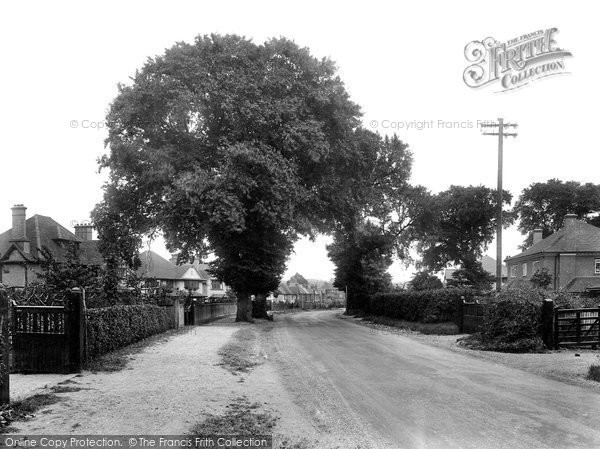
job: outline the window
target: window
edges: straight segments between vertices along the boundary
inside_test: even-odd
[[[600,259],[595,259],[595,274],[600,274]]]
[[[532,273],[535,274],[540,268],[540,261],[538,260],[539,261],[534,261],[532,264]]]
[[[527,276],[527,263],[523,263],[522,266],[522,276],[525,277]]]
[[[198,290],[199,286],[199,281],[195,280],[185,280],[184,283],[184,288],[187,290]]]
[[[513,265],[512,267],[511,265],[510,276],[512,277],[516,277],[517,275],[517,268],[519,268],[515,265]]]
[[[212,280],[211,283],[211,289],[214,290],[220,290],[222,289],[221,282],[216,280]]]

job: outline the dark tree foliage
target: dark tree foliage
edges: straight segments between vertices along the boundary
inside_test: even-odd
[[[352,194],[340,199],[337,210],[339,226],[334,235],[334,242],[328,246],[329,256],[336,266],[334,284],[337,288],[348,291],[347,310],[367,310],[369,295],[389,290],[391,286],[391,277],[387,272],[396,254],[400,259],[409,259],[408,249],[416,237],[415,231],[430,220],[429,193],[422,187],[409,185],[412,162],[412,155],[407,146],[395,136],[383,138],[367,131],[357,135],[356,143],[363,148],[363,157],[355,161],[357,165],[348,173],[348,180],[355,188],[347,190]]]
[[[348,201],[353,202],[355,181],[362,176],[361,168],[370,168],[371,148],[378,138],[361,129],[359,107],[351,102],[331,60],[314,58],[307,50],[284,38],[271,40],[259,46],[237,35],[197,37],[193,44],[179,43],[160,56],[149,60],[135,75],[130,86],[121,86],[107,116],[109,153],[100,160],[100,167],[111,170],[103,201],[94,209],[93,218],[101,239],[109,239],[107,251],[133,264],[143,235],[161,232],[170,251],[181,251],[182,260],[212,252],[216,257],[209,270],[233,288],[238,298],[238,320],[250,320],[250,294],[262,296],[276,288],[285,269],[285,262],[298,235],[329,231]]]
[[[581,219],[595,225],[600,225],[600,185],[589,183],[584,184],[574,181],[564,182],[558,179],[551,179],[544,183],[533,183],[522,192],[513,209],[519,220],[518,229],[523,234],[529,234],[521,248],[526,249],[533,243],[531,231],[540,228],[543,232],[542,237],[545,238],[562,227],[564,216],[568,214],[575,214]]]
[[[483,186],[451,186],[448,190],[441,192],[433,197],[431,204],[433,213],[430,222],[424,226],[418,248],[422,257],[421,265],[433,271],[441,270],[449,263],[460,265],[466,275],[474,280],[484,273],[481,267],[480,259],[487,246],[494,238],[496,230],[496,223],[497,191]],[[508,212],[503,219],[503,227],[507,227],[514,220]],[[509,192],[503,191],[503,204],[510,204],[511,196]]]
[[[100,284],[103,271],[99,266],[83,265],[80,259],[80,252],[76,244],[69,244],[64,255],[64,260],[59,260],[50,252],[42,247],[42,256],[40,265],[42,270],[38,275],[38,279],[42,281],[50,292],[57,293],[63,293],[67,290],[74,288],[97,288]]]
[[[543,268],[541,269],[537,269],[531,278],[531,282],[535,288],[544,289],[548,288],[552,284],[552,280],[553,280],[552,276],[547,268]]]
[[[478,260],[468,268],[462,268],[458,269],[453,273],[452,278],[447,280],[447,285],[450,287],[465,288],[472,288],[483,291],[491,289],[492,286],[496,279],[496,277],[485,270],[480,262]]]
[[[347,309],[351,311],[356,310],[364,310],[370,294],[391,290],[391,276],[386,272],[392,263],[393,243],[393,238],[378,226],[369,221],[344,233],[338,231],[334,236],[334,242],[328,246],[328,253],[330,258],[335,265],[335,275],[334,286],[341,290],[347,290]]]
[[[410,289],[415,291],[430,290],[438,289],[443,288],[443,283],[439,278],[432,274],[425,271],[421,271],[417,273],[409,283]]]

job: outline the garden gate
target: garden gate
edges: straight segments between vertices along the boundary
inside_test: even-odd
[[[596,346],[600,346],[600,308],[581,308],[579,309],[556,309],[554,315],[554,345],[557,350],[561,346],[582,346],[587,345]]]
[[[13,304],[12,317],[13,370],[17,372],[38,373],[67,373],[80,371],[83,360],[84,342],[84,313],[83,292],[78,289],[73,289],[66,297],[63,305],[46,306]]]

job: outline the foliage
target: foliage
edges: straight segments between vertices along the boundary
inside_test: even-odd
[[[523,190],[513,210],[519,219],[518,229],[523,234],[530,233],[539,227],[543,232],[541,237],[545,238],[562,227],[564,216],[570,213],[575,214],[581,219],[598,226],[600,222],[598,215],[600,211],[600,185],[589,183],[584,184],[574,181],[564,182],[558,179],[551,179],[544,183],[533,183]],[[533,244],[532,235],[530,234],[521,246],[524,250]]]
[[[554,307],[565,308],[598,308],[598,298],[591,296],[562,291],[558,291],[556,292],[546,292],[549,298],[554,300]]]
[[[547,268],[540,268],[542,269],[537,269],[531,278],[531,282],[535,288],[545,289],[552,284],[552,276]]]
[[[482,342],[488,349],[509,352],[522,352],[543,350],[543,343],[540,338],[541,332],[541,309],[543,301],[548,295],[545,291],[530,289],[512,289],[503,291],[492,297],[485,308],[481,336]]]
[[[447,280],[447,285],[451,287],[465,288],[470,287],[479,290],[489,290],[495,281],[496,277],[492,275],[484,269],[480,261],[476,261],[468,268],[464,268],[458,269],[453,273],[452,278]]]
[[[409,284],[411,289],[416,291],[427,290],[433,290],[443,288],[443,284],[439,278],[425,271],[417,272]]]
[[[392,250],[393,242],[390,234],[385,234],[379,226],[366,221],[365,224],[349,231],[348,233],[336,232],[334,242],[327,247],[329,256],[336,266],[334,286],[343,290],[347,288],[348,293],[347,304],[347,310],[365,309],[370,294],[389,290],[391,286],[391,276],[386,272],[392,263]]]
[[[600,365],[596,364],[592,364],[588,369],[588,373],[586,377],[588,380],[592,380],[598,382],[600,382]]]
[[[97,266],[83,265],[80,259],[80,250],[76,244],[69,244],[66,249],[64,256],[64,261],[57,260],[54,255],[44,248],[41,249],[42,256],[40,265],[42,270],[38,275],[38,279],[44,283],[46,292],[51,294],[62,293],[68,290],[76,287],[81,288],[97,288],[102,275],[102,269]]]
[[[453,321],[457,318],[458,309],[457,305],[461,297],[472,299],[476,293],[471,289],[448,288],[435,290],[411,291],[392,293],[375,293],[371,298],[370,314],[401,320],[416,322],[435,323]]]
[[[86,310],[87,328],[87,357],[93,358],[119,348],[126,346],[155,334],[162,333],[173,327],[172,319],[165,308],[153,305],[119,305]]]
[[[429,269],[437,271],[443,268],[449,263],[453,263],[472,273],[480,273],[477,264],[487,246],[493,239],[496,231],[497,197],[497,191],[483,186],[451,186],[448,190],[441,192],[433,197],[432,202],[433,218],[421,231],[421,237],[418,248],[422,258],[421,265]],[[512,216],[506,212],[503,219],[503,227],[508,226],[512,221]],[[511,196],[509,192],[503,191],[503,203],[510,204]]]
[[[249,319],[249,294],[268,293],[276,288],[285,269],[285,262],[298,235],[330,230],[347,201],[352,201],[356,180],[362,176],[368,143],[381,140],[360,128],[359,107],[350,101],[333,63],[327,59],[315,59],[307,50],[284,38],[270,40],[260,45],[235,35],[197,37],[193,44],[178,43],[160,56],[149,60],[135,75],[131,86],[121,86],[107,117],[110,153],[100,159],[100,167],[111,170],[103,201],[94,210],[93,219],[101,238],[107,238],[123,259],[132,262],[144,234],[163,233],[169,251],[180,250],[184,259],[212,251],[216,257],[209,270],[234,289],[239,299],[238,319]]]

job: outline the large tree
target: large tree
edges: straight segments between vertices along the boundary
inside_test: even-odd
[[[574,181],[564,182],[558,179],[551,179],[543,183],[533,183],[528,187],[524,189],[515,205],[514,210],[519,220],[518,229],[523,234],[529,234],[521,247],[526,250],[533,243],[531,231],[541,228],[543,239],[562,227],[564,216],[570,213],[575,214],[581,219],[595,225],[600,225],[600,219],[598,215],[600,211],[600,185],[589,183],[584,184]]]
[[[150,60],[134,75],[132,85],[121,86],[107,116],[109,153],[100,160],[100,167],[111,170],[103,201],[95,209],[93,217],[101,237],[110,236],[117,247],[122,239],[122,257],[129,261],[144,234],[163,233],[169,250],[179,251],[183,259],[212,252],[217,257],[209,269],[233,288],[238,298],[238,320],[250,320],[250,294],[263,296],[277,286],[285,269],[285,262],[298,235],[330,230],[341,202],[353,185],[349,177],[361,177],[353,168],[363,156],[361,146],[356,143],[356,134],[361,135],[358,106],[351,102],[331,60],[314,58],[307,50],[284,38],[257,45],[242,37],[212,35],[197,38],[193,44],[179,43],[160,56]]]
[[[343,201],[343,208],[337,210],[339,227],[334,234],[334,242],[328,246],[329,258],[336,264],[334,286],[348,291],[347,310],[366,310],[368,306],[368,296],[374,292],[388,290],[391,286],[391,277],[387,271],[392,263],[394,254],[401,259],[408,259],[408,250],[415,238],[414,230],[420,228],[422,223],[427,222],[429,193],[422,187],[414,187],[409,184],[412,162],[412,155],[407,145],[395,136],[383,138],[375,134],[366,132],[356,138],[364,149],[361,154],[369,156],[360,159],[361,166],[355,172],[363,174],[358,179],[355,175],[349,180],[355,187]]]
[[[429,222],[424,224],[422,235],[418,247],[421,257],[421,265],[433,271],[441,270],[450,263],[460,265],[462,269],[467,271],[467,278],[471,277],[468,273],[472,272],[475,278],[479,278],[483,270],[479,261],[484,251],[495,236],[497,219],[497,194],[496,190],[481,186],[451,186],[448,190],[441,192],[434,196],[431,205],[433,213]],[[503,227],[508,226],[513,220],[511,214],[505,213]],[[511,196],[509,192],[503,191],[503,204],[510,204]]]

